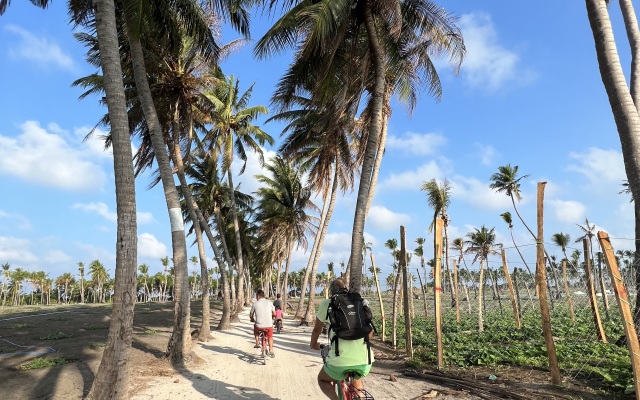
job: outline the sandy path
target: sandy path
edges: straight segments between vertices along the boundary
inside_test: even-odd
[[[267,358],[267,365],[264,365],[258,350],[253,348],[252,325],[249,321],[248,310],[240,315],[241,322],[234,324],[230,331],[213,331],[214,339],[206,343],[197,343],[193,350],[204,360],[205,364],[170,376],[154,377],[148,382],[148,386],[131,398],[137,400],[184,399],[213,399],[222,400],[321,399],[325,398],[317,386],[316,377],[322,363],[319,353],[309,348],[311,327],[294,327],[294,321],[286,320],[282,334],[274,334],[274,343],[276,358]],[[374,367],[365,381],[366,388],[378,399],[416,399],[435,387],[425,382],[398,377],[397,382],[390,382],[388,372],[377,370],[375,362]],[[441,396],[437,399],[470,399],[475,397]]]

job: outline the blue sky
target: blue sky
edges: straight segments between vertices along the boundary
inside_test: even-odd
[[[489,177],[503,164],[519,165],[521,174],[531,174],[522,184],[521,213],[530,226],[535,227],[536,182],[546,181],[545,240],[560,230],[577,238],[585,218],[610,234],[615,249],[633,248],[633,209],[626,196],[618,194],[625,176],[618,136],[599,72],[584,2],[556,1],[552,10],[535,2],[483,2],[460,0],[439,2],[446,10],[459,16],[468,54],[457,77],[443,60],[439,62],[444,98],[438,103],[424,93],[411,117],[403,106],[394,102],[387,146],[374,202],[365,229],[366,240],[371,243],[383,277],[391,271],[391,258],[384,244],[387,239],[399,237],[399,225],[407,227],[408,250],[415,249],[415,237],[432,238],[426,231],[432,214],[419,187],[428,179],[447,179],[453,183],[449,236],[459,238],[479,226],[496,227],[497,241],[505,244],[510,267],[522,266],[500,213],[513,210],[509,198],[489,189]],[[77,272],[77,263],[101,259],[112,275],[115,267],[115,200],[111,154],[104,151],[98,135],[87,143],[81,140],[104,112],[94,97],[79,101],[80,90],[69,86],[76,79],[96,71],[84,62],[85,50],[73,37],[63,1],[55,1],[45,12],[24,1],[14,1],[0,21],[0,76],[4,79],[0,105],[0,262],[30,270],[46,270],[52,279],[66,271]],[[161,270],[160,258],[171,254],[168,217],[161,187],[148,190],[149,175],[137,180],[139,264],[147,263],[153,273]],[[225,72],[237,76],[244,88],[255,82],[252,104],[268,105],[275,84],[291,58],[290,53],[265,61],[254,61],[250,42],[222,64]],[[320,271],[326,271],[326,263],[348,260],[355,201],[353,192],[339,198],[321,257]],[[609,5],[623,66],[630,66],[627,41],[616,1]],[[254,175],[262,172],[254,156],[240,180],[244,192],[257,189]],[[252,38],[259,39],[272,21],[257,14],[252,24]],[[518,244],[534,243],[518,220],[513,230]],[[293,257],[293,270],[304,268],[308,255],[299,249]],[[262,128],[278,139],[282,126],[267,123]],[[535,261],[533,245],[524,248],[527,260]],[[234,32],[223,31],[224,41],[238,37]],[[550,254],[560,254],[559,250],[549,244]],[[267,156],[273,155],[275,147],[265,149]],[[189,249],[189,255],[198,255],[195,247]]]

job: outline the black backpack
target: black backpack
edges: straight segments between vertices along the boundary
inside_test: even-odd
[[[334,333],[331,342],[335,350],[335,355],[339,357],[339,343],[338,339],[347,340],[353,340],[364,339],[367,346],[368,357],[371,364],[370,353],[369,334],[376,329],[372,324],[373,316],[371,310],[364,302],[360,294],[356,292],[352,292],[345,289],[333,295],[330,299],[330,303],[327,312],[327,318],[330,324],[330,328]]]

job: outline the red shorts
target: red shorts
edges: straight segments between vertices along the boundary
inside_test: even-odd
[[[271,338],[273,335],[273,327],[269,327],[259,328],[254,325],[254,335],[258,335],[260,331],[264,331],[267,338]]]

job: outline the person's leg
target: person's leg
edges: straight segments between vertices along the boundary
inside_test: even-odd
[[[269,350],[270,353],[273,354],[273,329],[272,327],[267,329],[265,335],[267,335]]]
[[[317,378],[319,386],[322,392],[330,399],[334,400],[338,400],[338,397],[335,391],[335,382],[324,370],[322,367]]]
[[[259,336],[258,329],[257,329],[254,324],[254,334],[255,344],[254,348],[259,348],[259,344],[258,337]]]

